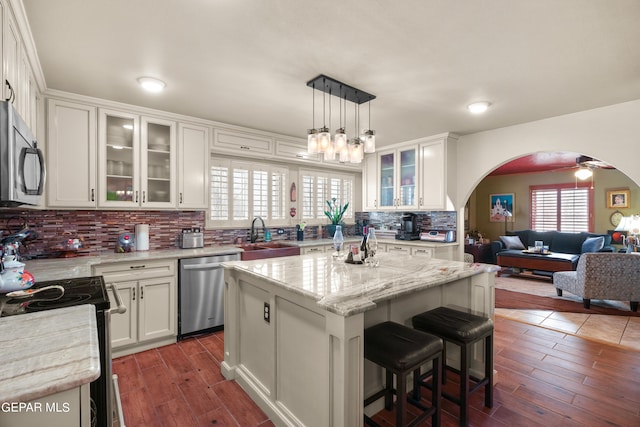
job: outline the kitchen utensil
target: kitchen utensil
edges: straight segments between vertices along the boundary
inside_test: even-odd
[[[6,294],[7,297],[16,298],[29,297],[43,291],[53,289],[57,289],[63,293],[64,293],[64,287],[57,285],[53,285],[35,289],[19,290],[10,292]]]

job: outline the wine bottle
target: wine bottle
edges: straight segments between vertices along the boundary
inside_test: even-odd
[[[362,261],[364,261],[367,257],[367,227],[363,227],[363,235],[362,240],[360,246],[360,252]]]

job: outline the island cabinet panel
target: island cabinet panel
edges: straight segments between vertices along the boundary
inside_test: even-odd
[[[276,353],[277,363],[276,367],[277,403],[292,414],[297,414],[302,425],[328,425],[328,401],[329,397],[327,393],[329,378],[324,375],[317,375],[319,366],[329,366],[328,359],[328,342],[326,338],[325,323],[325,318],[319,314],[286,300],[282,298],[276,298]]]
[[[274,329],[264,318],[264,304],[271,301],[271,295],[264,290],[245,281],[240,281],[239,286],[239,299],[240,337],[239,346],[241,357],[241,362],[256,380],[261,392],[268,396],[273,396],[273,392],[275,380],[274,345]]]

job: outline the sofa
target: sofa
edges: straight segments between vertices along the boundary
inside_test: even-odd
[[[583,253],[594,252],[614,252],[611,242],[611,236],[607,234],[598,234],[585,232],[577,233],[554,231],[547,231],[541,232],[528,229],[510,232],[507,236],[501,236],[500,240],[492,242],[492,251],[495,255],[495,261],[500,267],[530,271],[534,274],[546,276],[550,279],[555,271],[576,271],[578,261]],[[529,253],[528,249],[535,246],[536,241],[542,241],[544,246],[548,247],[548,253],[544,254],[538,253]]]
[[[576,271],[557,272],[553,274],[553,284],[556,289],[558,296],[562,296],[564,290],[582,298],[584,307],[589,308],[591,299],[626,301],[630,302],[631,311],[637,312],[640,295],[640,284],[637,280],[640,276],[640,253],[585,253],[579,259]]]

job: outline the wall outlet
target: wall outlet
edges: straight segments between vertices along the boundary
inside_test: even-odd
[[[268,323],[270,323],[270,304],[266,302],[264,303],[263,316],[264,320]]]

